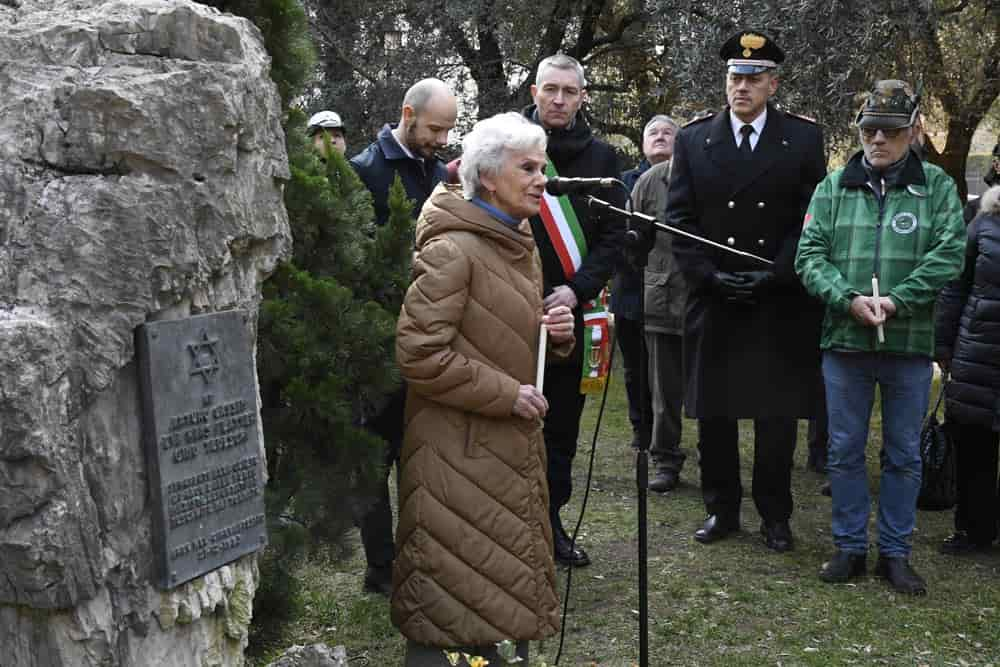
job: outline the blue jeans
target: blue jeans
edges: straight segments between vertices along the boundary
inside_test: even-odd
[[[845,552],[863,554],[867,552],[870,502],[865,453],[876,383],[880,390],[882,404],[883,450],[877,523],[879,553],[891,557],[908,557],[921,479],[921,461],[919,447],[921,423],[927,409],[933,366],[928,358],[881,354],[825,351],[822,363],[827,402],[830,445],[828,471],[832,494],[832,533],[836,547]]]

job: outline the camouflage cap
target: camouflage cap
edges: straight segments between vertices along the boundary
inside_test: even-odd
[[[883,129],[892,129],[912,126],[919,114],[919,96],[915,94],[910,84],[901,80],[882,80],[876,82],[859,112],[855,123],[860,127]]]

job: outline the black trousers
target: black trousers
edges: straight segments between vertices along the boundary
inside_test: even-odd
[[[759,514],[765,521],[787,521],[792,513],[791,472],[798,422],[793,418],[754,419],[754,453],[752,495]],[[738,422],[734,419],[715,418],[699,420],[699,445],[702,493],[708,514],[717,514],[729,519],[738,519],[742,495],[738,441]]]
[[[956,530],[966,530],[971,542],[981,545],[990,545],[997,537],[998,525],[998,463],[1000,451],[1000,433],[989,428],[950,421],[949,425],[956,444],[957,489],[958,493],[955,520]]]
[[[615,336],[622,354],[625,386],[628,402],[629,418],[634,436],[639,437],[645,415],[646,432],[651,434],[653,409],[648,377],[645,392],[640,384],[641,378],[640,366],[644,363],[648,364],[648,357],[642,344],[643,324],[642,320],[615,317]]]
[[[572,463],[576,453],[580,419],[585,402],[585,395],[581,394],[579,389],[582,371],[582,359],[578,362],[557,363],[546,366],[543,392],[549,404],[548,412],[544,420],[543,431],[547,455],[547,473],[550,496],[550,509],[556,512],[569,501],[572,491]],[[575,360],[580,355],[573,355]]]
[[[829,436],[828,419],[825,397],[825,385],[820,381],[821,392],[820,390],[821,403],[816,407],[816,418],[809,420],[807,440],[808,446],[808,460],[812,468],[818,472],[824,472],[828,461]]]
[[[384,478],[374,492],[374,498],[369,498],[355,514],[354,520],[360,530],[367,566],[375,568],[384,568],[391,567],[395,554],[393,531],[393,517],[389,493],[388,478],[393,466],[398,464],[403,437],[406,388],[405,383],[401,388],[388,397],[388,402],[381,412],[369,425],[369,429],[385,440],[385,448],[383,454]]]

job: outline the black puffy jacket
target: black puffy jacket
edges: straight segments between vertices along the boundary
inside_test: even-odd
[[[939,296],[936,326],[936,358],[950,360],[952,380],[946,392],[946,409],[949,416],[959,422],[1000,430],[1000,200],[1000,188],[994,188],[983,197],[983,207],[977,217],[969,224],[965,268],[961,276],[947,285]]]

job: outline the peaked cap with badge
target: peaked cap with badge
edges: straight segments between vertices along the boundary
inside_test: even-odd
[[[772,39],[760,31],[748,30],[743,30],[730,37],[720,48],[720,57],[726,61],[728,73],[746,75],[759,73],[775,69],[783,62],[785,57],[784,53]]]
[[[909,127],[913,125],[919,113],[919,97],[908,83],[902,80],[890,79],[876,81],[872,90],[868,95],[856,118],[856,124],[862,128],[885,129],[893,129]]]

